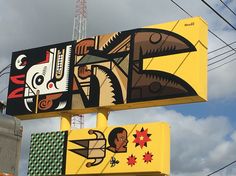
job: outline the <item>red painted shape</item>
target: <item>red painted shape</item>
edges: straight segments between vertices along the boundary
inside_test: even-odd
[[[127,158],[128,162],[127,160],[127,164],[131,166],[131,167],[135,165],[137,163],[136,159],[137,159],[133,154]]]
[[[23,97],[23,93],[24,89],[23,87],[19,88],[18,88],[12,91],[8,96],[9,99],[15,98],[19,98]]]
[[[148,134],[148,129],[144,130],[143,127],[140,131],[136,130],[136,134],[132,136],[136,137],[134,138],[136,139],[132,142],[137,144],[136,145],[135,147],[137,147],[139,144],[141,148],[141,150],[144,146],[147,147],[147,142],[151,141],[150,137],[151,135],[152,134]]]
[[[53,83],[50,83],[49,86],[49,88],[52,88],[53,87]]]
[[[42,60],[44,61],[37,63],[39,64],[48,63],[49,61],[50,56],[50,52],[48,51],[46,51],[46,56],[45,60]]]
[[[72,88],[74,91],[79,89],[76,82],[75,78],[73,78],[73,88]]]
[[[147,152],[143,155],[143,159],[145,163],[148,163],[152,161],[153,160],[152,156],[153,157],[152,153],[150,153],[149,151]]]
[[[24,77],[25,79],[25,74],[20,74],[22,75],[11,76],[10,79],[12,82],[19,85],[19,84],[23,85],[21,84],[25,84]]]

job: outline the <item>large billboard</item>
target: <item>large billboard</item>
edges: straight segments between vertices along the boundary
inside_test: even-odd
[[[21,51],[13,53],[12,60],[8,93],[7,110],[7,114],[15,115],[15,116],[27,114],[35,114],[43,112],[47,112],[59,110],[69,110],[71,107],[71,96],[72,92],[71,87],[71,81],[73,73],[72,68],[73,70],[74,46],[75,42],[68,42],[59,44]]]
[[[13,53],[7,104],[7,113],[11,115],[15,115],[22,119],[41,117],[55,116],[65,111],[72,114],[83,113],[96,112],[98,108],[108,108],[109,111],[153,106],[206,101],[207,97],[207,24],[199,17],[187,19],[120,32],[96,36],[80,40],[16,52]]]
[[[115,174],[130,175],[140,174],[153,176],[168,175],[170,174],[170,128],[168,124],[163,122],[158,123],[136,124],[121,126],[113,126],[103,129],[83,129],[73,130],[69,132],[56,132],[33,134],[31,139],[30,156],[28,168],[28,175],[110,175]]]

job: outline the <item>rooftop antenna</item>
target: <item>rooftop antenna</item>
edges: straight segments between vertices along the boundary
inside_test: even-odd
[[[85,0],[76,0],[75,5],[75,12],[74,23],[72,40],[80,40],[86,38],[86,34],[87,18],[87,1]],[[84,128],[84,115],[82,114],[77,114],[73,116],[71,120],[72,128]]]

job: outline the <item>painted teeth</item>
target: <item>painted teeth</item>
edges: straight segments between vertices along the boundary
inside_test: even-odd
[[[56,74],[59,76],[61,76],[62,72],[63,67],[62,69],[63,63],[63,59],[61,54],[60,52],[58,59],[57,65]]]

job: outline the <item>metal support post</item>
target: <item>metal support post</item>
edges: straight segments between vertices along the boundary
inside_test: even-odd
[[[108,125],[108,109],[99,109],[97,114],[97,118],[96,127],[99,128],[106,128]]]
[[[66,114],[66,112],[64,115],[64,112],[61,116],[60,131],[69,131],[71,128],[71,115],[70,114]]]

